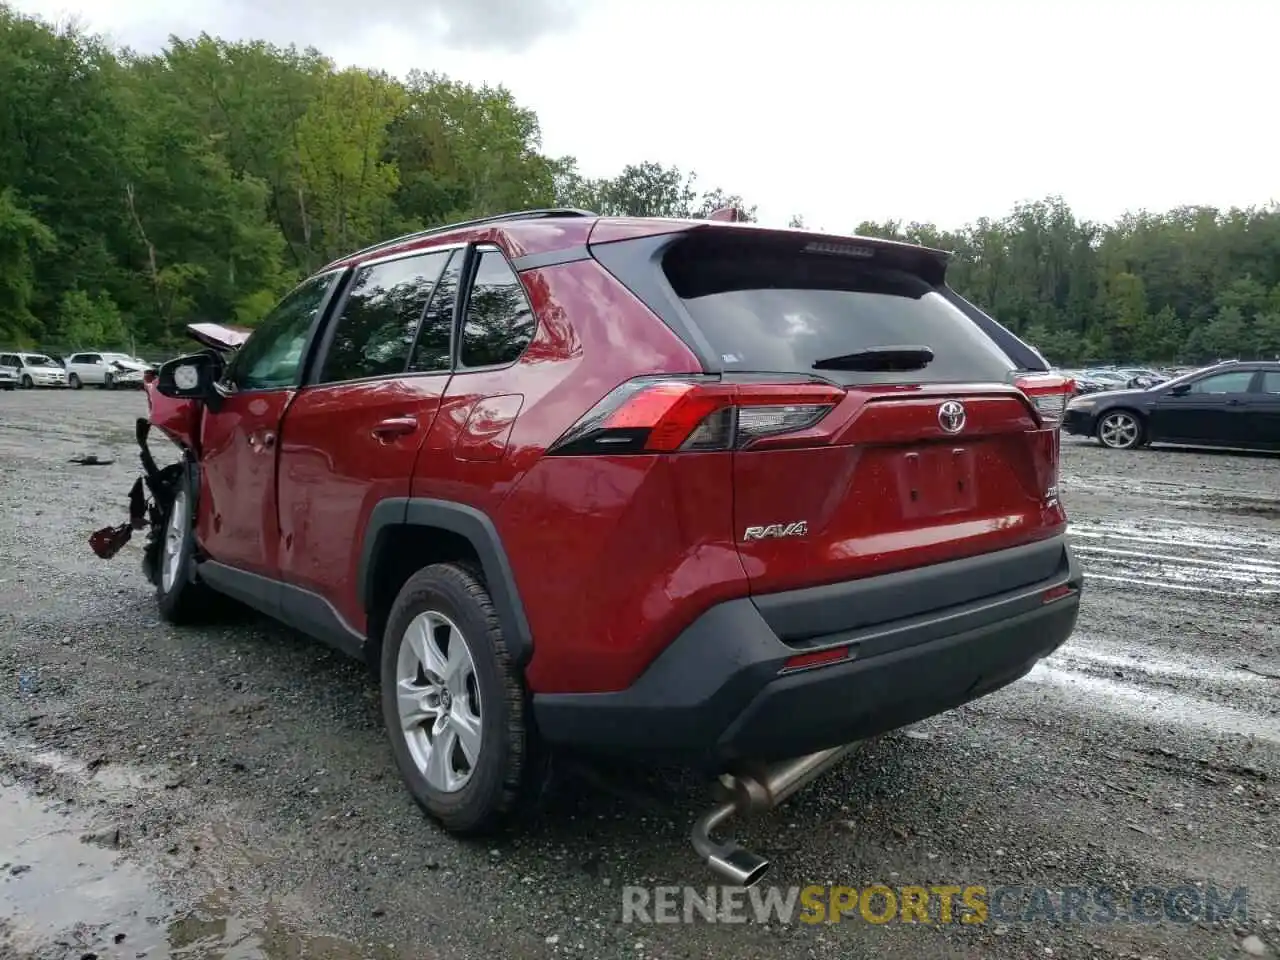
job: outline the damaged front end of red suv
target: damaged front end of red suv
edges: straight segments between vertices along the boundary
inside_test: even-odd
[[[156,581],[162,534],[176,487],[185,469],[181,462],[159,468],[148,442],[152,427],[158,428],[188,456],[198,456],[200,418],[204,408],[201,400],[166,397],[157,390],[161,375],[172,376],[172,369],[189,358],[184,356],[163,365],[160,372],[148,372],[143,380],[148,403],[148,416],[136,419],[135,432],[143,474],[133,483],[128,495],[128,519],[119,525],[104,527],[91,534],[88,545],[100,559],[112,559],[131,541],[135,531],[149,530],[141,564],[149,582]],[[212,357],[223,365],[247,339],[249,331],[211,323],[194,323],[187,327],[188,335],[206,349],[199,354],[202,359]]]

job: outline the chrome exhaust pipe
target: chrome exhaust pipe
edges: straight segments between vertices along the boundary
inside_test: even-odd
[[[746,816],[772,810],[845,757],[857,744],[848,744],[792,759],[721,777],[720,785],[729,798],[699,818],[692,830],[691,840],[697,853],[710,868],[732,885],[746,887],[755,885],[770,869],[770,861],[741,847],[733,841],[716,841],[711,835],[735,814]]]

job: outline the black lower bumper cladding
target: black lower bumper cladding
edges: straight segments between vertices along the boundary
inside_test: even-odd
[[[135,436],[139,446],[143,475],[136,480],[129,492],[129,519],[123,524],[103,528],[94,532],[89,539],[90,547],[99,558],[111,559],[131,540],[135,530],[148,529],[149,533],[143,556],[143,568],[149,581],[155,581],[162,535],[173,501],[175,488],[181,480],[185,468],[183,463],[172,464],[162,469],[158,467],[147,443],[151,425],[145,418],[138,418],[135,427]]]

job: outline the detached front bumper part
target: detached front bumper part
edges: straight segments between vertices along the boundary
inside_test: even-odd
[[[135,437],[140,450],[140,459],[144,473],[134,483],[129,492],[129,518],[127,522],[95,531],[88,540],[91,548],[100,559],[111,559],[130,541],[135,530],[150,529],[143,556],[143,570],[150,582],[156,582],[161,538],[173,501],[176,485],[181,481],[185,468],[183,463],[173,464],[162,469],[158,467],[147,443],[151,425],[145,418],[139,418],[135,425]]]

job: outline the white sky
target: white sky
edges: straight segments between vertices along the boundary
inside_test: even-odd
[[[928,220],[950,228],[984,215],[1001,217],[1016,201],[1060,193],[1084,218],[1113,219],[1127,209],[1164,209],[1183,204],[1252,205],[1280,199],[1280,0],[546,0],[17,0],[18,9],[56,20],[73,16],[117,43],[154,51],[171,32],[315,45],[340,63],[379,67],[400,75],[417,66],[474,83],[502,83],[540,116],[546,153],[575,155],[588,176],[614,175],[625,163],[651,159],[697,172],[700,187],[722,186],[758,205],[762,222],[780,225],[797,212],[813,227],[846,232],[862,219]]]

